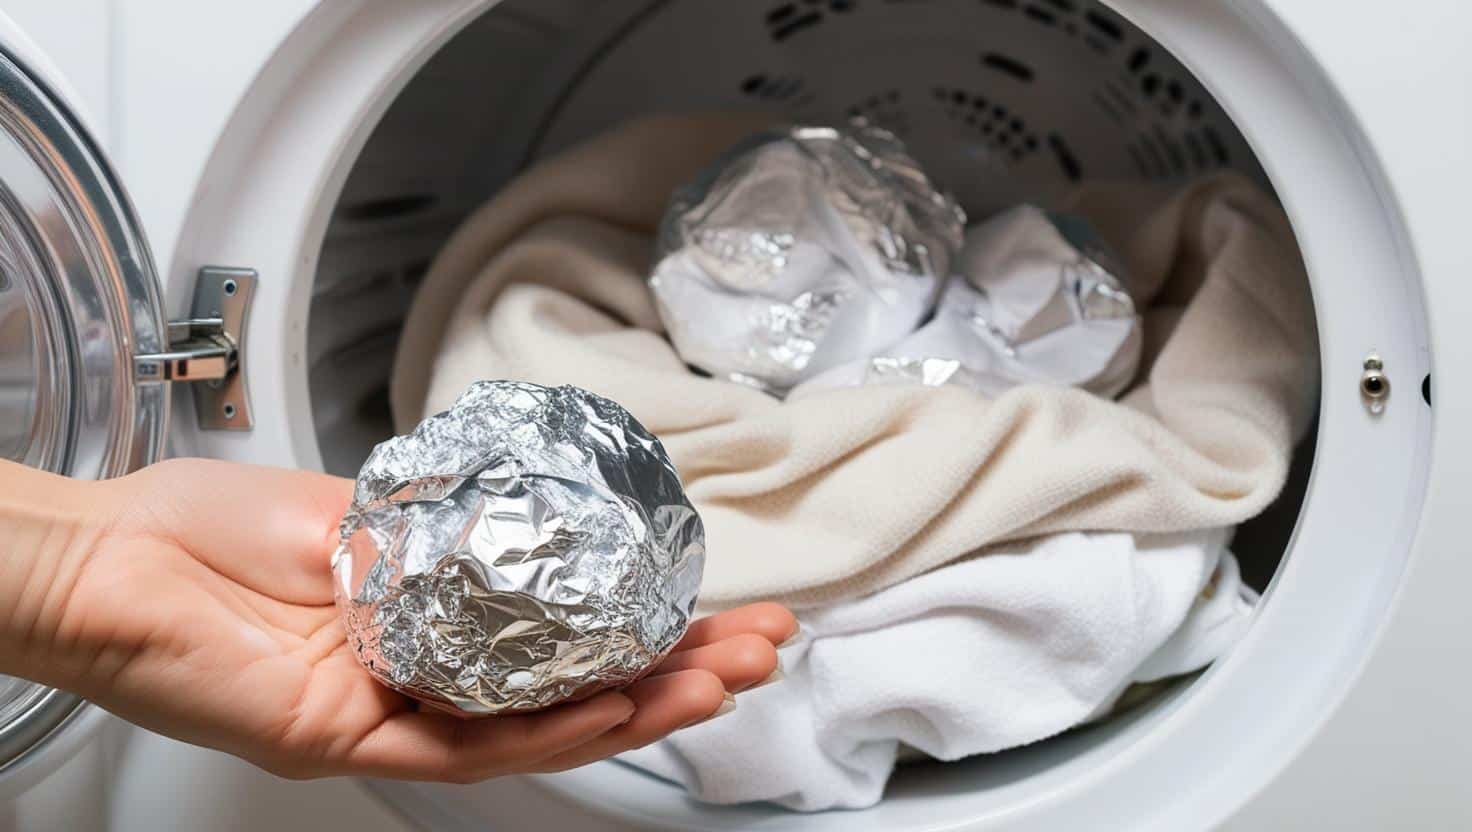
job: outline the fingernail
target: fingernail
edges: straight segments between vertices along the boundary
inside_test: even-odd
[[[784,680],[786,676],[780,666],[779,666],[766,678],[742,690],[743,693],[755,690]]]
[[[790,634],[782,641],[775,646],[780,649],[798,641],[804,634],[804,629],[800,621],[798,622]]]
[[[713,713],[706,717],[686,725],[687,728],[706,723],[722,716],[730,713],[736,709],[737,705],[735,697],[729,691],[723,694],[723,702]]]

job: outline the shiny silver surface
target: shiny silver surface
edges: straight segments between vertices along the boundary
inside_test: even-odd
[[[163,448],[169,391],[166,384],[135,384],[132,356],[166,345],[166,327],[155,272],[137,222],[116,179],[82,125],[51,92],[6,54],[0,51],[0,289],[0,457],[83,479],[117,476],[159,458]],[[82,704],[75,696],[33,687],[22,696],[13,691],[0,726],[0,769],[15,763],[70,718]]]
[[[204,430],[250,430],[254,424],[245,379],[247,322],[257,280],[256,272],[251,269],[206,266],[200,269],[196,281],[190,317],[168,322],[168,348],[165,352],[139,354],[134,357],[136,379],[146,382],[177,381],[190,382],[199,426]]]
[[[22,679],[0,675],[0,725],[8,723],[25,711],[34,706],[36,702],[45,695],[46,690]]]
[[[1121,265],[1082,219],[1023,204],[971,229],[956,261],[956,274],[947,284],[932,319],[912,334],[865,360],[839,367],[809,382],[814,387],[885,383],[963,386],[994,397],[1021,383],[1078,387],[1103,396],[1116,396],[1130,384],[1138,366],[1142,340],[1140,320]]]
[[[249,316],[258,280],[254,269],[207,266],[199,270],[191,310],[193,317],[219,317],[221,324],[220,332],[231,344],[235,353],[234,365],[221,380],[192,385],[196,414],[201,429],[246,431],[255,427],[251,404],[246,385],[247,339]]]
[[[685,631],[694,608],[704,564],[704,530],[662,445],[617,404],[576,388],[498,381],[473,384],[449,411],[427,418],[411,434],[382,442],[364,463],[333,559],[336,595],[350,642],[369,673],[399,691],[454,714],[481,715],[537,709],[634,681],[669,651]]]
[[[1390,379],[1384,370],[1384,361],[1378,353],[1372,352],[1363,361],[1363,370],[1360,380],[1360,391],[1366,407],[1374,415],[1382,414],[1391,391]]]
[[[800,126],[758,133],[730,151],[674,196],[660,229],[656,262],[650,282],[663,322],[676,349],[687,362],[714,375],[780,393],[830,367],[865,356],[902,338],[929,312],[961,241],[965,218],[959,206],[934,186],[893,133],[860,122],[844,127]]]

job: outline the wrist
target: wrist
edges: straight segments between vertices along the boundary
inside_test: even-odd
[[[8,462],[0,462],[0,672],[54,685],[63,684],[71,664],[57,640],[70,590],[84,569],[87,558],[101,540],[109,523],[102,483],[70,479]]]

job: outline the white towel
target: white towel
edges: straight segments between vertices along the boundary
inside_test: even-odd
[[[862,599],[802,614],[803,638],[781,651],[788,679],[741,696],[734,713],[622,756],[622,760],[684,785],[697,799],[717,803],[772,801],[796,810],[868,807],[880,799],[901,742],[943,761],[1007,749],[1041,740],[1105,713],[1127,686],[1196,670],[1223,653],[1245,629],[1256,595],[1240,584],[1235,560],[1225,549],[1228,530],[1165,535],[1066,533],[952,564]]]

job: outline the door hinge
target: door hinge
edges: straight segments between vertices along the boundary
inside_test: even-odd
[[[135,356],[135,376],[141,382],[190,382],[200,428],[210,430],[250,430],[253,424],[244,375],[246,323],[257,279],[255,270],[223,267],[202,267],[199,272],[194,293],[190,317],[168,322],[169,349],[164,352]]]

